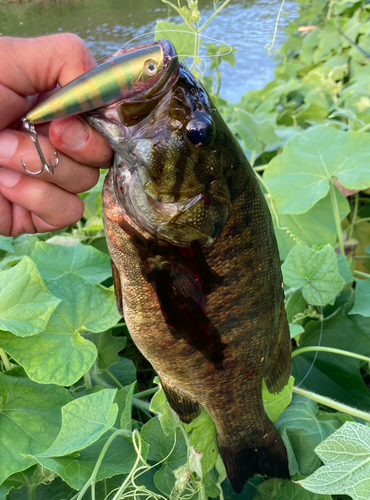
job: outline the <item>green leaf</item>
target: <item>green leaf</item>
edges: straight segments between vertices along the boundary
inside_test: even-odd
[[[12,244],[13,238],[0,235],[0,250],[7,252],[14,253],[14,248]]]
[[[71,500],[77,492],[69,487],[60,477],[56,477],[52,482],[48,482],[45,484],[41,484],[37,487],[35,500]],[[21,490],[13,490],[9,499],[7,500],[24,500],[29,498],[29,491],[28,486],[24,486]]]
[[[264,408],[270,420],[274,423],[276,423],[279,417],[284,410],[288,407],[292,400],[292,390],[294,382],[294,378],[291,376],[287,384],[280,393],[276,394],[271,394],[268,390],[264,380],[263,381],[262,392],[263,398]]]
[[[350,267],[349,264],[348,259],[343,255],[337,254],[338,270],[344,281],[346,285],[351,283],[354,281],[354,277]]]
[[[82,377],[91,367],[96,359],[97,353],[95,345],[81,336],[80,334],[88,331],[97,332],[106,330],[115,324],[120,318],[116,309],[115,293],[102,287],[93,286],[78,276],[71,274],[62,277],[56,281],[49,282],[49,287],[55,295],[63,300],[52,316],[44,332],[29,338],[18,338],[7,332],[0,332],[0,346],[24,367],[31,379],[41,383],[54,383],[59,385],[70,386]]]
[[[356,283],[356,289],[354,305],[349,314],[359,314],[365,317],[370,317],[370,279],[365,280],[358,280]]]
[[[70,402],[62,408],[62,427],[57,437],[49,449],[40,454],[35,455],[37,459],[44,457],[54,457],[67,455],[83,449],[87,447],[96,441],[107,431],[113,426],[117,416],[118,410],[118,406],[113,402],[117,390],[105,389],[98,392],[84,396]]]
[[[325,305],[334,299],[342,289],[345,283],[344,279],[339,274],[336,255],[333,248],[328,244],[319,251],[314,250],[302,245],[296,245],[288,255],[282,267],[285,285],[295,288],[302,288],[302,292],[303,296],[307,302],[313,305]]]
[[[150,445],[148,459],[157,463],[163,461],[161,468],[155,473],[154,480],[155,484],[160,491],[166,495],[170,494],[175,484],[175,478],[173,471],[186,463],[187,457],[187,448],[185,440],[180,429],[176,429],[176,432],[169,437],[164,433],[158,418],[154,418],[143,426],[141,434],[143,440]]]
[[[175,47],[176,51],[179,56],[193,56],[196,52],[196,34],[189,33],[189,26],[185,23],[179,24],[175,24],[170,22],[164,21],[157,21],[156,28],[155,40],[159,40],[165,38],[171,41]]]
[[[55,477],[55,473],[47,469],[43,468],[38,465],[34,465],[26,470],[12,475],[2,484],[9,488],[14,490],[10,496],[12,498],[10,499],[19,498],[21,499],[29,497],[27,493],[25,494],[24,488],[21,488],[25,486],[30,490],[38,488],[42,483],[49,483],[53,481]],[[14,491],[16,490],[22,490],[20,491]],[[21,496],[22,493],[25,496]],[[40,490],[35,490],[38,492]],[[1,500],[1,493],[0,495]],[[1,492],[1,486],[0,491]]]
[[[119,421],[120,428],[123,429],[132,430],[132,419],[131,415],[132,411],[132,403],[133,395],[136,384],[134,381],[131,385],[127,386],[120,390],[117,394],[116,399],[119,398],[119,402],[117,401],[120,410]]]
[[[117,337],[112,334],[112,330],[108,330],[98,334],[91,334],[88,338],[92,340],[96,346],[98,350],[98,358],[97,362],[99,370],[105,370],[118,362],[120,358],[117,353],[122,350],[125,346],[127,342],[127,338],[125,336],[121,337]]]
[[[328,194],[331,180],[335,176],[346,188],[362,190],[370,187],[370,166],[367,160],[370,154],[370,145],[368,139],[368,134],[356,132],[344,132],[328,127],[312,127],[292,139],[284,148],[283,152],[272,160],[263,178],[271,192],[279,213],[286,214],[297,214],[305,212]]]
[[[76,275],[68,275],[62,277],[56,281],[47,282],[49,288],[55,295],[63,300],[64,307],[63,311],[57,310],[56,312],[62,316],[66,323],[70,324],[75,331],[80,333],[87,332],[102,332],[114,326],[121,318],[117,311],[115,295],[113,289],[108,289],[101,286],[94,286],[87,282],[83,279]]]
[[[0,330],[8,330],[19,336],[23,337],[37,334],[44,331],[51,315],[57,306],[61,301],[51,293],[47,289],[33,261],[28,257],[24,257],[20,263],[10,269],[0,272]]]
[[[110,257],[91,246],[81,244],[76,244],[72,246],[66,246],[54,245],[43,242],[38,242],[32,254],[32,257],[38,268],[43,279],[49,281],[57,280],[67,273],[71,273],[79,275],[91,284],[97,284],[103,281],[112,275]]]
[[[0,374],[0,395],[3,399],[4,403],[0,413],[0,484],[8,477],[17,472],[25,470],[36,462],[32,459],[24,457],[45,451],[54,440],[59,431],[61,423],[61,407],[69,402],[71,398],[67,390],[63,388],[50,385],[39,385],[25,377],[23,371],[18,368],[10,371],[5,374]]]
[[[328,495],[317,494],[306,491],[298,484],[294,482],[280,479],[270,479],[260,484],[257,489],[257,494],[254,500],[331,500],[332,496]]]
[[[293,338],[300,334],[304,332],[304,328],[300,325],[294,324],[289,324],[290,333],[290,337]]]
[[[275,119],[269,115],[265,116],[264,114],[260,116],[251,114],[241,109],[238,109],[236,114],[237,118],[237,122],[233,126],[235,130],[239,135],[243,141],[246,149],[261,152],[265,150],[269,147],[279,142],[280,138],[276,135],[275,130],[276,126]]]
[[[8,269],[12,267],[16,264],[20,262],[22,258],[22,256],[14,255],[16,254],[11,254],[1,260],[0,261],[0,270],[3,270]]]
[[[297,383],[304,388],[366,411],[370,411],[370,391],[364,381],[360,371],[363,362],[356,359],[325,352],[311,352],[302,354],[293,358],[293,374]],[[305,332],[300,337],[300,347],[320,345],[344,350],[364,355],[370,355],[370,337],[342,311],[322,322],[312,321],[305,325]],[[315,363],[312,364],[315,357]],[[306,377],[303,383],[301,381]]]
[[[61,476],[72,488],[81,489],[91,476],[101,453],[110,435],[111,434],[105,434],[94,443],[80,451],[77,456],[51,457],[38,456],[37,458],[40,464]],[[121,436],[117,436],[108,448],[97,473],[97,481],[128,473],[132,470],[137,458],[137,453],[131,441]],[[148,452],[148,446],[143,442],[141,452],[145,461]]]
[[[298,242],[302,242],[311,247],[319,244],[323,245],[328,244],[335,247],[337,239],[337,233],[330,193],[326,197],[320,200],[308,211],[302,214],[295,214],[287,215],[276,213],[276,207],[274,206],[275,212],[271,209],[272,205],[272,198],[267,198],[272,214],[277,239],[279,247],[280,256],[284,261],[287,255],[296,243],[298,237]],[[347,216],[350,211],[349,203],[346,197],[336,187],[335,189],[339,212],[339,216],[341,221]],[[279,217],[277,222],[276,215]]]
[[[319,445],[315,450],[318,455],[325,465],[319,469],[313,474],[299,483],[304,488],[315,493],[349,495],[354,500],[367,500],[370,496],[370,430],[367,426],[354,422],[346,422],[343,426]]]
[[[23,255],[31,256],[35,246],[39,239],[36,235],[27,234],[23,234],[13,239],[14,253],[19,256],[25,256]]]
[[[151,401],[150,410],[154,413],[159,414],[159,418],[162,428],[164,432],[167,436],[173,434],[178,426],[179,428],[180,422],[179,418],[177,415],[172,409],[168,402],[165,393],[160,383],[159,385],[160,389],[153,397]]]
[[[137,376],[136,375],[136,368],[134,362],[130,359],[121,357],[118,362],[109,368],[109,372],[120,382],[122,386],[127,386],[131,384],[136,381]],[[103,372],[102,377],[105,380],[110,383],[112,382],[111,378],[107,374]]]
[[[307,307],[307,303],[304,299],[302,295],[302,290],[293,291],[286,301],[285,308],[286,308],[287,316],[289,323],[292,323],[299,315],[303,313]]]
[[[289,461],[289,466],[291,475],[298,474],[306,476],[310,474],[318,468],[321,463],[314,450],[317,445],[336,430],[346,421],[352,418],[351,417],[339,414],[330,414],[322,411],[318,411],[316,402],[302,397],[294,395],[292,403],[281,415],[276,425],[282,437],[287,450]]]
[[[203,454],[201,461],[202,469],[204,475],[211,471],[215,465],[217,457],[219,453],[217,438],[217,431],[213,421],[206,411],[202,408],[201,415],[195,419],[189,424],[184,424],[189,434],[191,446],[198,452]]]

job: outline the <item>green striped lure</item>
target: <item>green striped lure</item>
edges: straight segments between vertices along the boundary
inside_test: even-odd
[[[59,158],[55,148],[56,162],[55,166],[47,163],[40,146],[34,125],[44,123],[55,119],[91,111],[99,108],[108,106],[121,100],[139,100],[141,95],[148,95],[148,88],[156,88],[158,84],[162,83],[168,72],[163,70],[173,66],[170,61],[177,56],[165,39],[148,46],[142,46],[122,50],[107,58],[95,68],[73,80],[27,114],[23,121],[24,125],[36,147],[42,163],[41,171],[35,172],[29,171],[22,159],[23,166],[27,173],[37,175],[45,169],[50,173],[54,174],[54,168],[59,164]]]

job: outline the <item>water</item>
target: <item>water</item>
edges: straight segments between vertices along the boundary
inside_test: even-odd
[[[31,37],[61,32],[74,32],[84,39],[97,59],[112,53],[134,37],[154,30],[156,21],[162,19],[174,21],[173,11],[159,0],[52,0],[44,2],[0,5],[0,33],[4,36]],[[226,63],[222,63],[223,81],[220,95],[235,102],[240,99],[248,90],[261,88],[273,78],[274,60],[265,50],[265,45],[271,41],[281,0],[232,0],[225,10],[211,22],[204,32],[207,36],[222,40],[236,48],[236,67],[232,68]],[[286,0],[284,14],[281,18],[276,45],[281,46],[285,38],[283,28],[289,20],[297,17],[298,7],[294,1]],[[198,0],[203,22],[213,13],[213,0]],[[135,43],[141,43],[140,39]]]

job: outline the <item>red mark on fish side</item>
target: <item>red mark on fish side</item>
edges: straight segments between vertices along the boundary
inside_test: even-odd
[[[249,379],[252,376],[259,370],[255,369],[253,370],[246,375],[243,380],[245,381]]]

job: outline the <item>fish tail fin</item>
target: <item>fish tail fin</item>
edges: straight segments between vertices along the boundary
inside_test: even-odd
[[[236,449],[231,446],[224,446],[220,443],[219,450],[225,466],[228,477],[234,490],[237,494],[241,492],[246,481],[256,473],[270,477],[286,479],[290,478],[287,453],[282,440],[278,432],[270,421],[269,429],[260,441],[259,445],[257,444],[252,447],[247,446],[243,448]]]

